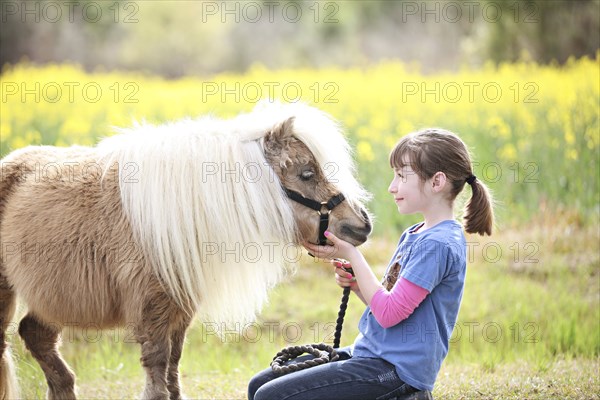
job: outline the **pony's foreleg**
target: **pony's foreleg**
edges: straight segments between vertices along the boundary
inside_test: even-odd
[[[169,399],[169,392],[167,388],[167,372],[171,355],[171,342],[170,338],[171,326],[171,317],[177,312],[165,295],[147,300],[143,312],[142,319],[136,330],[136,339],[141,345],[141,362],[146,372],[146,385],[142,398],[149,400],[165,400]]]
[[[187,318],[178,326],[173,328],[170,338],[171,340],[171,352],[167,376],[168,388],[170,400],[179,400],[182,398],[179,377],[178,367],[181,356],[187,327],[188,327],[190,322]]]
[[[19,328],[19,334],[23,339],[27,348],[38,362],[44,373],[49,387],[47,396],[49,400],[60,399],[75,399],[75,376],[61,357],[58,351],[58,344],[60,332],[59,328],[54,326],[48,325],[40,321],[32,314],[28,314],[20,321]]]
[[[19,397],[17,381],[11,353],[5,340],[5,333],[13,316],[15,309],[15,294],[4,276],[0,275],[0,400],[10,399]]]
[[[142,349],[142,354],[141,361],[146,373],[146,384],[142,399],[147,400],[167,400],[169,396],[167,388],[167,360],[169,359],[170,347],[168,338],[160,337],[161,338],[149,334],[148,338],[141,343]]]

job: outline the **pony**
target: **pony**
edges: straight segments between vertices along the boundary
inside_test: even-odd
[[[135,339],[141,346],[141,363],[147,375],[143,399],[181,399],[181,391],[178,367],[186,332],[193,318],[229,322],[253,320],[267,299],[269,289],[294,270],[303,241],[318,242],[320,214],[329,216],[328,229],[356,246],[364,243],[371,231],[371,219],[365,207],[369,195],[356,179],[351,149],[338,124],[327,114],[307,104],[259,103],[253,110],[230,119],[220,119],[210,116],[158,125],[143,123],[118,131],[92,147],[31,146],[16,150],[1,160],[0,197],[0,399],[18,397],[14,368],[5,335],[14,315],[17,295],[28,307],[18,326],[18,333],[46,376],[49,399],[75,399],[75,375],[60,356],[58,344],[62,328],[94,325],[101,329],[132,325]],[[290,191],[324,205],[333,196],[342,201],[333,208],[318,212],[289,197]]]

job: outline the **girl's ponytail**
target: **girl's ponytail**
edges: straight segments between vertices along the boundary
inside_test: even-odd
[[[471,186],[472,192],[472,196],[465,206],[463,217],[465,231],[468,233],[477,233],[481,235],[491,235],[494,219],[492,201],[492,197],[487,186],[472,175],[465,181]]]

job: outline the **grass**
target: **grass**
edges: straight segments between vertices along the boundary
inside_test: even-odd
[[[436,398],[452,400],[468,399],[600,399],[600,390],[598,378],[599,366],[598,359],[555,359],[541,369],[535,364],[522,361],[515,361],[498,365],[492,372],[476,364],[471,365],[450,363],[446,363],[442,368],[434,392]]]
[[[598,379],[599,360],[581,359],[557,359],[542,370],[533,364],[522,361],[517,361],[501,365],[493,372],[482,369],[480,365],[445,363],[442,368],[433,394],[435,398],[449,400],[478,399],[600,399],[600,391]],[[188,371],[183,373],[184,388],[188,398],[199,399],[246,399],[245,389],[252,371],[242,368],[225,373],[216,371]],[[140,372],[132,378],[108,380],[104,378],[79,383],[79,398],[84,399],[96,399],[105,398],[120,399],[135,398],[139,396],[144,383]],[[43,397],[44,390],[40,390],[35,398]]]
[[[451,341],[451,349],[440,373],[434,393],[435,398],[453,399],[600,399],[600,292],[598,243],[600,239],[598,228],[563,224],[553,220],[545,223],[531,224],[526,229],[507,228],[490,239],[468,238],[471,251],[466,288],[458,323]],[[268,366],[270,360],[279,349],[291,343],[330,342],[341,291],[334,283],[329,268],[306,258],[290,281],[274,288],[269,305],[254,324],[238,325],[238,331],[228,331],[221,337],[214,333],[214,324],[196,323],[189,332],[181,367],[185,392],[192,399],[244,399],[247,382],[255,372]],[[144,382],[143,372],[139,364],[139,346],[128,341],[128,330],[102,332],[70,333],[63,335],[62,353],[77,374],[80,398],[135,398],[141,393]],[[17,359],[24,398],[43,398],[46,390],[45,380],[38,365],[25,350],[21,341],[9,334]],[[395,241],[380,238],[372,241],[366,251],[374,269],[381,275]],[[357,332],[356,324],[364,308],[354,296],[350,302],[341,344],[350,344]]]

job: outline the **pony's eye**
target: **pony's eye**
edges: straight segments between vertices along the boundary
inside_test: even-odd
[[[300,179],[304,181],[308,181],[312,179],[314,177],[315,173],[311,170],[306,170],[300,173]]]

